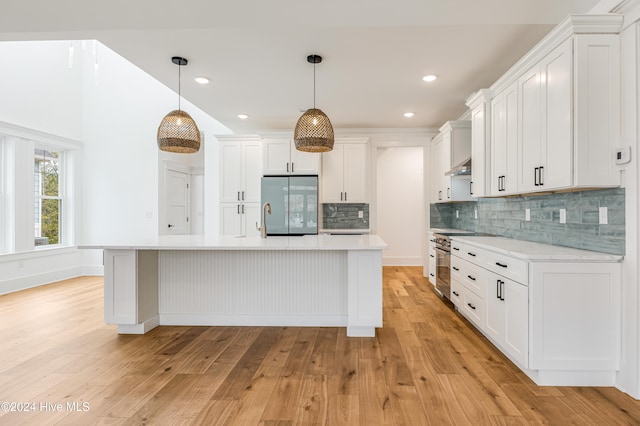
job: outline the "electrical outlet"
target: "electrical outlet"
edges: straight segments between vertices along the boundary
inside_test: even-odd
[[[608,224],[608,209],[605,205],[605,207],[600,207],[599,210],[599,224]]]
[[[152,212],[150,211],[146,211],[144,217],[147,219],[151,219],[152,217]]]
[[[459,210],[456,210],[455,214],[456,212],[456,218],[459,218]]]
[[[562,224],[566,224],[566,209],[563,208],[559,210],[559,223]]]
[[[363,216],[363,211],[358,211],[358,218],[361,218],[362,220]]]
[[[531,219],[531,213],[529,208],[526,208],[525,211],[525,221],[530,221]]]
[[[474,218],[477,219],[478,219],[478,212],[477,208],[474,208]]]

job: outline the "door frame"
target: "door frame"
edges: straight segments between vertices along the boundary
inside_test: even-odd
[[[168,175],[169,171],[187,174],[187,181],[190,185],[186,192],[187,194],[187,219],[191,217],[191,180],[193,172],[193,168],[189,166],[169,160],[163,160],[162,183],[163,186],[162,191],[159,191],[159,202],[160,206],[159,210],[158,227],[158,235],[167,235],[166,228],[168,206],[166,193],[168,186]],[[191,235],[191,225],[189,219],[188,220],[185,226],[185,235]]]

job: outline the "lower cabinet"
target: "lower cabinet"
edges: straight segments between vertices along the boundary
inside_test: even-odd
[[[429,280],[431,284],[435,287],[436,283],[436,253],[435,246],[436,244],[434,234],[433,232],[429,232],[428,235],[428,268]]]
[[[486,316],[484,332],[490,337],[517,362],[524,367],[528,367],[528,287],[521,284],[486,270],[487,283]]]
[[[256,223],[261,226],[261,210],[260,203],[221,203],[221,235],[230,236],[259,236],[260,232],[256,228]]]
[[[451,266],[451,300],[461,314],[473,324],[500,350],[515,363],[538,385],[571,386],[613,386],[620,362],[620,322],[621,272],[620,257],[575,250],[570,256],[565,248],[559,249],[557,260],[553,258],[554,247],[524,242],[511,243],[504,239],[496,237],[498,251],[471,245],[466,242],[452,241],[452,249]],[[513,257],[502,252],[522,253],[512,249],[516,246],[524,251],[521,257]]]

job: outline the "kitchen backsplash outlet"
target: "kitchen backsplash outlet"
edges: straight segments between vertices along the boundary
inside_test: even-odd
[[[452,228],[492,234],[517,239],[622,255],[625,251],[625,188],[610,189],[502,198],[481,198],[474,202],[430,205],[431,228]],[[608,224],[599,224],[601,206],[607,208]],[[566,223],[561,223],[560,209],[565,209]],[[526,220],[526,209],[529,209],[530,222]],[[477,208],[478,219],[473,219]],[[460,214],[455,215],[456,209]]]
[[[357,203],[338,203],[334,204],[322,204],[323,216],[323,229],[369,229],[369,204]]]

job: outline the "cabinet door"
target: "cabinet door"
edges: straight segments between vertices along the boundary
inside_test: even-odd
[[[268,140],[264,142],[264,147],[263,151],[264,159],[264,175],[277,175],[288,174],[290,171],[290,147],[291,143],[289,139],[284,140]]]
[[[320,168],[320,163],[321,155],[317,153],[314,153],[299,151],[295,148],[295,143],[292,141],[290,145],[290,173],[298,175],[318,175]]]
[[[263,149],[261,142],[243,142],[242,147],[243,152],[242,159],[242,164],[243,186],[241,196],[241,201],[246,202],[260,202],[261,196],[262,159],[262,153]]]
[[[502,194],[505,195],[513,194],[518,192],[518,96],[517,83],[514,83],[505,90],[504,97],[505,119],[504,123],[505,127],[504,153],[505,157],[505,166],[503,174],[502,185],[503,189]]]
[[[519,128],[518,143],[519,147],[518,190],[525,193],[539,190],[538,179],[539,169],[542,165],[541,152],[542,148],[544,127],[542,78],[540,70],[540,66],[536,65],[533,69],[526,73],[518,80],[519,90],[519,105],[518,116]]]
[[[503,281],[499,275],[489,272],[486,273],[487,280],[486,293],[485,297],[486,305],[485,327],[484,332],[498,344],[503,346],[503,337],[505,333],[505,303],[500,296],[502,291]]]
[[[486,117],[485,110],[487,105],[483,102],[473,109],[471,113],[472,137],[471,135],[472,151],[472,161],[471,188],[470,192],[473,197],[484,197],[486,194],[485,164],[487,152],[486,137]]]
[[[436,203],[446,201],[446,193],[442,191],[444,176],[443,164],[444,158],[444,153],[443,149],[442,136],[438,135],[432,140],[430,153],[431,157],[430,159],[431,193],[431,202]]]
[[[242,144],[237,142],[221,142],[221,202],[237,202],[241,200],[242,182]]]
[[[241,203],[221,203],[221,228],[220,226],[221,235],[230,236],[238,236],[243,235],[243,217],[241,211]]]
[[[572,185],[572,94],[572,41],[570,38],[541,61],[541,72],[544,76],[543,93],[546,130],[542,136],[543,143],[541,149],[542,165],[539,182],[541,189],[552,189],[568,187]]]
[[[343,171],[344,181],[343,185],[344,191],[344,201],[351,203],[362,203],[366,202],[366,145],[362,144],[344,144],[344,159],[343,163],[344,173]]]
[[[322,203],[336,203],[343,202],[344,197],[343,180],[344,182],[343,172],[344,144],[334,144],[333,150],[322,154]]]
[[[104,298],[105,302],[104,313],[105,322],[108,324],[137,324],[137,254],[136,250],[104,250]]]
[[[260,237],[260,232],[256,228],[256,223],[261,226],[261,207],[260,203],[247,203],[242,206],[244,207],[243,214],[243,235],[250,237]]]
[[[440,189],[443,201],[449,201],[452,199],[451,188],[451,176],[446,176],[443,174],[450,169],[452,165],[452,136],[450,131],[444,131],[442,138],[441,147],[442,157],[442,164],[440,170],[441,177],[440,180],[441,184]]]
[[[508,279],[504,279],[504,286],[502,296],[504,300],[504,348],[513,358],[516,361],[526,368],[528,367],[528,305],[528,287],[515,282]]]

